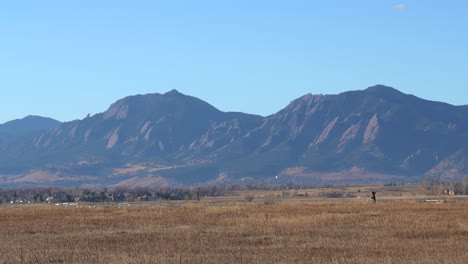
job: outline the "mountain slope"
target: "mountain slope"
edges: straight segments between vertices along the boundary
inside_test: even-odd
[[[414,182],[428,176],[458,179],[468,176],[468,107],[424,100],[382,85],[377,85],[361,91],[352,91],[334,95],[305,95],[295,100],[276,114],[266,117],[237,113],[227,113],[220,111],[202,100],[173,91],[163,94],[153,94],[130,96],[115,102],[105,112],[80,120],[68,122],[49,132],[42,132],[23,138],[18,144],[10,145],[8,151],[0,151],[0,185],[3,177],[3,182],[32,182],[36,179],[48,179],[71,185],[89,184],[110,185],[131,180],[145,179],[149,182],[164,182],[174,184],[237,183],[255,181],[278,183],[277,176],[283,181],[287,179],[314,183],[395,181]]]
[[[184,95],[174,90],[164,94],[152,94],[131,96],[120,100],[113,104],[103,113],[80,120],[65,123],[60,127],[52,132],[39,135],[32,140],[31,150],[25,151],[37,153],[29,163],[35,166],[43,164],[47,167],[63,167],[69,172],[84,172],[94,174],[109,173],[109,170],[129,164],[146,163],[161,165],[185,164],[188,157],[196,150],[205,152],[222,146],[240,137],[243,131],[247,131],[261,123],[262,117],[240,113],[224,113],[203,101],[193,97]],[[216,132],[222,127],[226,127],[234,127],[222,133]]]
[[[48,138],[38,142],[38,146],[47,147],[51,144],[93,144],[100,143],[108,150],[124,146],[129,147],[142,145],[145,150],[141,154],[150,155],[166,155],[189,149],[191,144],[210,129],[215,128],[221,123],[228,121],[236,121],[242,123],[249,120],[253,127],[260,121],[262,117],[238,113],[225,113],[196,98],[184,95],[174,90],[164,94],[154,94],[131,96],[118,101],[112,105],[104,113],[82,120],[65,124]],[[134,150],[141,153],[140,149]]]
[[[29,146],[30,139],[36,135],[43,133],[48,133],[61,125],[62,123],[54,119],[37,116],[27,116],[27,117],[20,119],[10,121],[0,125],[0,163],[9,160],[14,163],[18,161],[9,159],[16,157],[22,151]]]
[[[249,132],[238,145],[244,146],[245,152],[240,154],[249,156],[241,162],[233,163],[232,168],[252,160],[252,174],[269,176],[277,174],[286,174],[303,177],[311,172],[325,172],[342,171],[346,174],[355,169],[397,175],[407,175],[420,177],[439,164],[442,160],[467,147],[468,115],[463,108],[442,103],[423,100],[413,96],[404,94],[392,88],[379,85],[360,91],[355,91],[334,95],[306,95],[296,100],[276,114],[265,118],[263,124]]]

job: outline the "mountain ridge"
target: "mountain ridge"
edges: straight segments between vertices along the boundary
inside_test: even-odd
[[[83,119],[64,123],[52,131],[37,133],[17,146],[8,146],[12,151],[9,159],[0,159],[0,175],[14,170],[14,176],[0,178],[0,185],[24,178],[31,179],[30,171],[41,171],[55,176],[54,184],[84,184],[111,185],[131,179],[158,177],[174,184],[242,183],[247,178],[257,182],[274,183],[274,176],[314,183],[395,181],[408,182],[419,181],[425,177],[440,177],[448,179],[459,179],[468,176],[468,150],[468,113],[465,107],[430,101],[406,94],[388,86],[376,85],[363,90],[350,91],[334,95],[319,95],[307,94],[298,98],[276,113],[265,117],[236,112],[224,112],[195,97],[185,95],[175,90],[164,93],[128,96],[113,103],[106,111]]]

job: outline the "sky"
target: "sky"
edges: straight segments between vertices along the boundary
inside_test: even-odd
[[[232,0],[152,1],[56,0],[0,1],[0,123],[30,115],[39,115],[69,121],[105,111],[110,104],[123,97],[136,94],[163,93],[176,88],[181,93],[197,97],[224,111],[238,111],[267,116],[276,112],[293,100],[305,94],[335,94],[350,90],[360,90],[376,84],[383,84],[422,98],[460,105],[468,105],[468,2],[464,0],[389,1],[385,0],[338,1],[290,0]]]

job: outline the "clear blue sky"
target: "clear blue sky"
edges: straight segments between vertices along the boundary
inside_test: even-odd
[[[105,111],[112,102],[127,95],[157,92],[162,93],[172,89],[200,98],[225,111],[240,111],[264,115],[272,114],[285,106],[292,100],[307,93],[333,94],[349,90],[359,90],[375,84],[385,84],[426,99],[443,101],[458,105],[468,104],[468,2],[464,0],[426,0],[410,1],[364,0],[360,1],[266,0],[118,1],[88,0],[26,1],[19,0],[0,2],[0,123],[31,114],[46,116],[66,121]]]

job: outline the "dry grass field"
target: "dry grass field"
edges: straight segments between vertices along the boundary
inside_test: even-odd
[[[155,203],[132,207],[102,206],[95,208],[83,208],[40,205],[8,206],[0,207],[0,263],[250,263],[468,263],[468,203],[453,201],[439,204],[417,203],[410,200],[390,200],[390,191],[386,203],[384,196],[381,203],[373,204],[364,199],[329,199],[325,201],[312,197],[290,198],[271,200],[277,194],[254,193],[265,198],[256,198],[251,203],[226,199],[222,202],[205,199],[200,202],[175,202]]]

